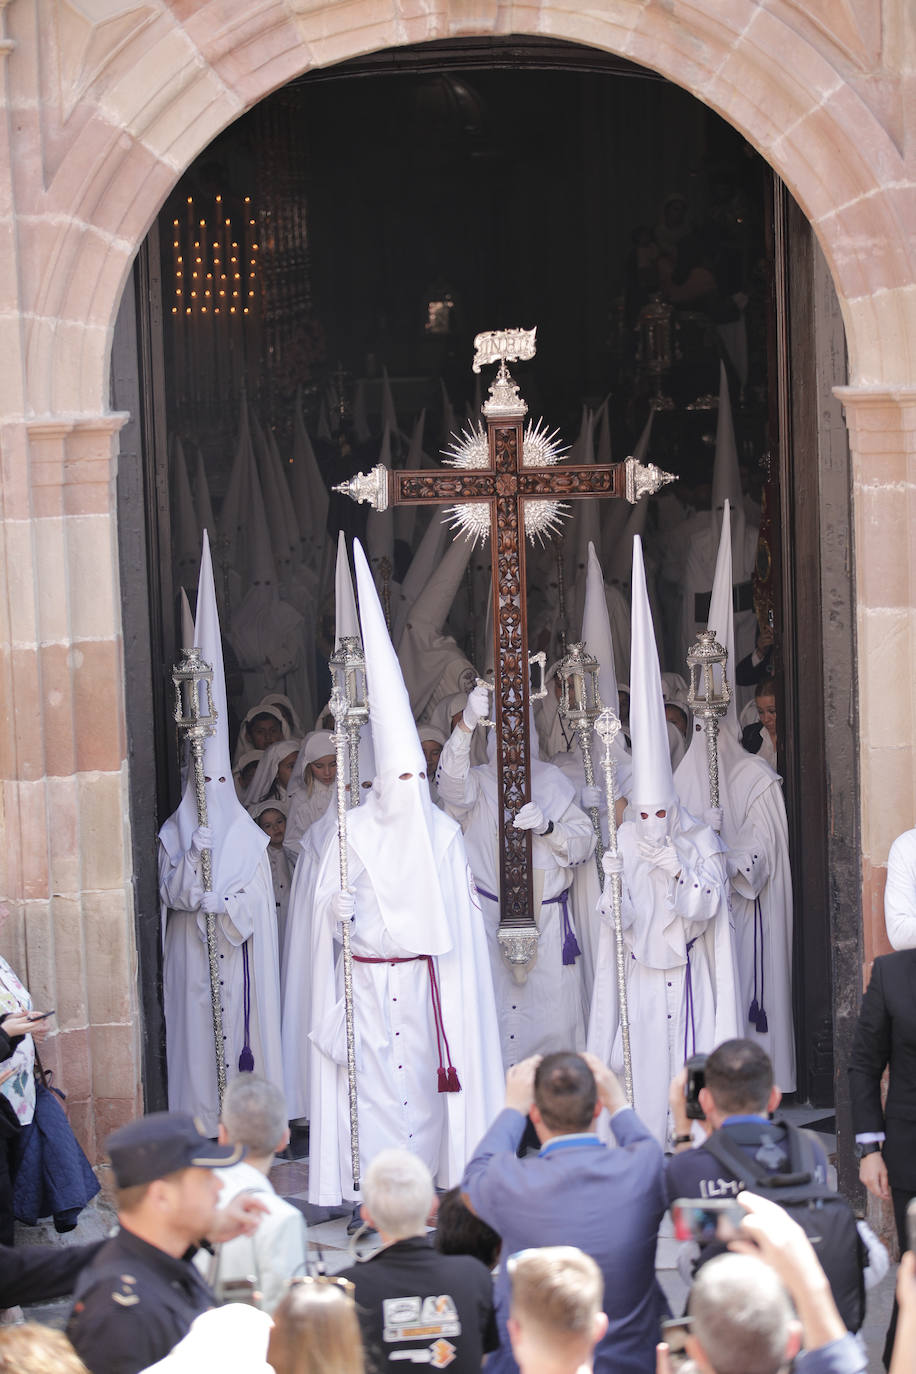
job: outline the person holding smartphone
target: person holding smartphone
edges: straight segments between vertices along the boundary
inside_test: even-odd
[[[14,1242],[13,1182],[18,1154],[19,1137],[23,1128],[30,1127],[34,1117],[36,1096],[35,1073],[35,1044],[46,1036],[51,1026],[52,1012],[34,1012],[30,994],[8,962],[0,956],[0,1243],[11,1246]],[[10,912],[7,903],[0,903],[0,931],[7,922]]]

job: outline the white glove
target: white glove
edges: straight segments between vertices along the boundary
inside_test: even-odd
[[[602,866],[605,874],[609,877],[622,875],[624,870],[624,861],[622,856],[619,852],[615,854],[606,849],[602,857]]]
[[[540,807],[534,802],[529,802],[522,807],[514,818],[513,823],[514,828],[533,831],[538,834],[546,828],[546,822]]]
[[[205,891],[200,902],[200,910],[209,915],[218,915],[226,913],[225,901],[218,893],[211,891]]]
[[[596,785],[583,787],[581,793],[581,805],[583,809],[587,811],[600,808],[602,798],[601,793],[601,789]]]
[[[339,891],[332,896],[330,903],[330,908],[332,919],[335,923],[349,922],[355,914],[355,897],[350,891]]]
[[[717,833],[720,833],[722,824],[723,814],[721,807],[711,808],[704,809],[703,816],[704,823]]]
[[[468,696],[466,705],[463,714],[463,722],[469,730],[473,731],[480,720],[488,716],[490,705],[490,697],[487,688],[481,684],[474,687]]]
[[[212,849],[214,838],[212,828],[208,825],[201,825],[196,828],[192,834],[188,856],[193,865],[199,863],[204,850]]]
[[[681,862],[674,847],[670,844],[656,845],[640,840],[637,844],[638,851],[645,862],[660,869],[671,876],[677,876],[681,868]]]

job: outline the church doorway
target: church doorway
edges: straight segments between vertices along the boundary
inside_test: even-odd
[[[477,399],[470,365],[474,332],[505,325],[538,326],[538,355],[518,375],[533,418],[542,414],[565,440],[626,457],[652,418],[648,457],[677,477],[682,515],[709,506],[721,361],[725,363],[748,521],[762,530],[756,569],[748,568],[735,595],[772,633],[780,769],[785,779],[795,890],[795,1012],[800,1098],[822,1106],[834,1102],[835,1010],[858,996],[859,940],[849,524],[848,454],[829,388],[846,380],[842,326],[826,267],[802,214],[757,152],[706,106],[656,74],[591,48],[533,38],[462,40],[387,51],[309,74],[267,98],[214,142],[182,176],[145,243],[118,323],[113,404],[140,419],[124,436],[143,461],[122,467],[119,492],[125,624],[137,690],[128,692],[136,874],[146,909],[155,909],[154,830],[177,801],[177,761],[171,731],[168,671],[179,640],[179,589],[194,587],[204,491],[218,528],[237,450],[241,408],[260,429],[268,462],[294,459],[300,415],[327,486],[378,460],[386,408],[392,404],[391,461],[406,463],[421,412],[418,447],[435,463],[451,432],[473,421]],[[664,564],[668,513],[655,502],[644,532],[659,552],[662,667],[681,673],[677,630],[677,563]],[[140,931],[149,1101],[161,1101],[162,1069],[156,938]],[[322,655],[329,608],[323,587],[304,615],[302,712],[313,717],[323,702]],[[566,582],[565,631],[576,638],[576,533],[558,560],[543,563],[543,584]],[[251,568],[244,549],[220,565],[227,610],[244,595]],[[626,560],[614,560],[623,527],[601,511],[605,574],[626,585]],[[481,610],[472,575],[462,589],[466,648],[476,662]],[[423,526],[417,520],[396,530],[388,576],[395,584]],[[326,526],[363,534],[362,511],[332,497]],[[240,717],[249,704],[243,679],[234,704]]]

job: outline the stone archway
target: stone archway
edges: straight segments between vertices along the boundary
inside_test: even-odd
[[[9,593],[0,641],[9,718],[0,740],[7,850],[4,889],[21,904],[10,948],[38,994],[60,1009],[56,1050],[87,1145],[137,1108],[139,1038],[127,821],[121,627],[118,609],[112,459],[120,417],[108,413],[108,365],[114,317],[135,250],[179,174],[222,128],[272,90],[308,69],[383,48],[470,34],[539,34],[604,48],[658,71],[696,96],[737,127],[781,175],[810,219],[831,267],[845,318],[852,385],[844,391],[854,457],[863,715],[861,804],[866,891],[874,907],[889,840],[914,815],[914,733],[903,685],[912,677],[910,562],[905,503],[892,494],[916,451],[916,251],[905,230],[913,206],[891,95],[903,85],[882,53],[880,21],[857,17],[853,0],[821,5],[736,0],[725,13],[717,0],[663,6],[623,0],[586,15],[549,3],[522,7],[493,0],[444,0],[429,10],[401,0],[380,19],[372,0],[322,5],[300,0],[219,0],[140,5],[104,0],[58,0],[47,23],[36,1],[6,9],[10,38],[1,43],[6,138],[1,146],[8,251],[2,257],[4,373],[0,380],[4,557]],[[888,711],[887,678],[899,683],[896,709]],[[876,65],[885,71],[884,95],[869,77]]]

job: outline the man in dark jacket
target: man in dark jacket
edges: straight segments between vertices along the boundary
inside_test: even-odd
[[[432,1178],[423,1162],[405,1150],[391,1149],[380,1152],[372,1161],[363,1180],[362,1220],[377,1230],[385,1247],[338,1276],[352,1282],[371,1374],[397,1371],[404,1361],[451,1369],[452,1374],[479,1374],[482,1356],[498,1346],[490,1273],[481,1261],[471,1256],[436,1252],[425,1227],[435,1199]]]
[[[92,1374],[135,1374],[164,1357],[187,1332],[194,1318],[216,1304],[212,1293],[190,1261],[204,1237],[227,1240],[240,1226],[220,1226],[217,1209],[220,1186],[215,1170],[237,1162],[245,1152],[241,1146],[217,1146],[199,1133],[190,1114],[160,1111],[133,1122],[112,1133],[106,1143],[118,1190],[119,1233],[103,1244],[78,1279],[67,1335]],[[249,1199],[258,1215],[264,1207],[254,1199]],[[259,1215],[242,1229],[254,1230]]]

